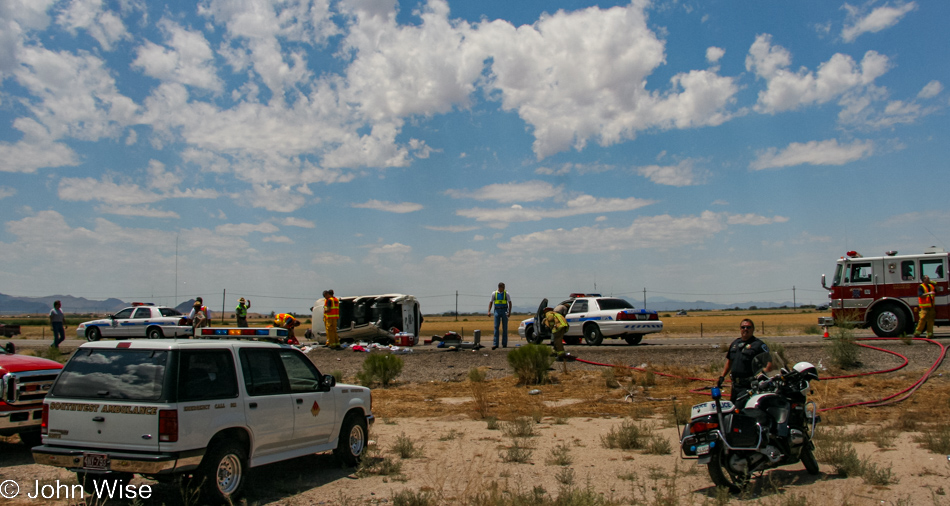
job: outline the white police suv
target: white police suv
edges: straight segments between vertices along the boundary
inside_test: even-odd
[[[604,297],[599,294],[571,294],[570,298],[560,303],[569,308],[565,318],[570,326],[565,336],[565,343],[570,344],[579,344],[582,337],[588,345],[600,345],[604,338],[623,338],[629,345],[635,345],[640,343],[645,334],[662,332],[664,323],[659,320],[657,312],[652,310],[638,309],[622,298]],[[518,329],[519,335],[528,341],[536,344],[550,337],[550,331],[535,323],[543,318],[543,310],[547,305],[548,300],[544,298],[535,318],[530,318],[522,321]]]
[[[97,341],[104,337],[117,338],[130,338],[134,337],[156,339],[167,337],[182,337],[191,335],[193,331],[192,327],[186,324],[184,315],[174,308],[162,306],[157,306],[151,303],[135,303],[131,306],[105,318],[78,324],[76,331],[79,338],[84,338],[90,341]]]
[[[359,463],[368,442],[372,400],[369,388],[336,383],[333,375],[323,375],[303,352],[286,344],[287,329],[204,328],[222,339],[100,341],[83,344],[70,358],[45,399],[43,409],[43,445],[33,448],[34,462],[73,470],[85,491],[101,497],[103,491],[124,487],[135,473],[162,482],[177,478],[185,479],[187,489],[200,488],[204,496],[202,503],[235,504],[245,485],[249,468],[330,450],[348,467]]]

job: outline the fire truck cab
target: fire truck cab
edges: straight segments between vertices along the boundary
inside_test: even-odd
[[[935,306],[935,326],[950,325],[950,286],[948,282],[948,253],[941,248],[929,247],[923,254],[900,255],[895,251],[890,251],[879,257],[865,257],[854,251],[850,251],[838,260],[831,286],[827,286],[825,275],[822,275],[822,286],[829,291],[831,317],[819,317],[818,325],[831,326],[845,322],[862,328],[870,327],[878,337],[894,337],[913,333],[918,315],[918,288],[925,274],[936,287]]]

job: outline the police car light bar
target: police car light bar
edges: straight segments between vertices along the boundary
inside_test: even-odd
[[[134,307],[141,306],[153,306],[156,304],[149,302],[133,302],[130,304]]]
[[[201,329],[200,333],[202,337],[222,337],[239,338],[243,337],[247,338],[262,337],[278,338],[281,337],[285,338],[288,337],[288,329],[272,327],[264,328],[220,328],[206,327]]]

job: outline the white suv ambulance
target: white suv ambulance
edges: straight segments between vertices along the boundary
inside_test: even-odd
[[[241,494],[248,468],[330,450],[346,465],[355,466],[364,454],[374,416],[371,411],[371,391],[367,388],[336,383],[333,375],[322,375],[309,358],[294,347],[242,337],[286,340],[286,329],[232,329],[223,329],[223,339],[120,341],[85,343],[74,353],[45,399],[43,414],[43,445],[32,449],[36,463],[72,469],[87,492],[104,482],[127,483],[134,473],[164,482],[178,476],[195,478],[208,502],[228,503]],[[235,331],[268,335],[248,336],[234,335]]]

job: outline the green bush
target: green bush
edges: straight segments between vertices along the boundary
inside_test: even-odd
[[[600,436],[604,448],[628,450],[641,449],[645,448],[652,435],[652,431],[647,425],[639,425],[629,420],[625,420],[619,429],[612,428],[608,434]]]
[[[363,363],[363,371],[355,375],[362,386],[369,386],[376,382],[380,383],[384,387],[388,386],[402,371],[404,363],[401,357],[389,354],[370,354]]]
[[[540,384],[546,381],[548,370],[554,362],[554,358],[551,355],[551,350],[548,346],[536,344],[526,344],[528,345],[518,347],[508,353],[507,358],[508,363],[513,369],[521,384]]]
[[[858,356],[859,348],[855,341],[854,333],[852,329],[847,326],[842,325],[836,327],[830,343],[827,347],[832,363],[841,369],[851,369],[857,367],[859,364]]]

